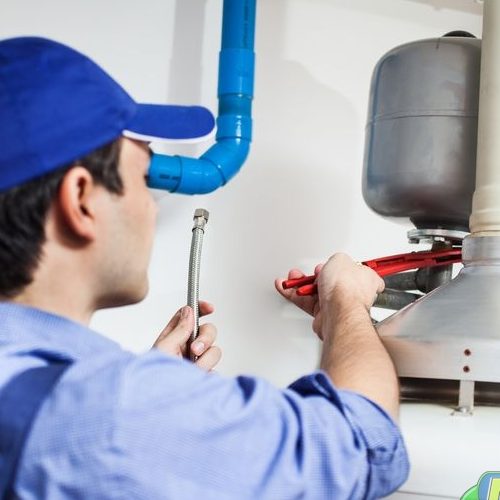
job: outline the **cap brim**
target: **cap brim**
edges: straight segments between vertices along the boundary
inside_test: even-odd
[[[215,126],[215,120],[211,112],[206,108],[198,106],[157,105],[152,104],[138,104],[136,113],[126,126],[123,135],[130,138],[149,142],[156,141],[173,141],[202,140],[211,135]]]

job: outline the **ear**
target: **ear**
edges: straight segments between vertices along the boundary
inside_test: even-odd
[[[61,215],[67,226],[67,229],[77,237],[89,241],[93,241],[96,236],[96,207],[102,190],[96,184],[89,171],[83,167],[77,166],[70,169],[64,176],[59,189],[58,198],[58,205]]]

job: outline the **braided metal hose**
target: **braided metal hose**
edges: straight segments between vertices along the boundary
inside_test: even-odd
[[[205,227],[208,221],[209,213],[206,209],[196,209],[193,217],[194,223],[192,231],[192,237],[190,255],[188,281],[187,305],[193,309],[194,315],[194,328],[187,345],[187,355],[193,362],[198,358],[191,354],[190,347],[192,342],[197,338],[199,330],[199,282],[202,246]]]

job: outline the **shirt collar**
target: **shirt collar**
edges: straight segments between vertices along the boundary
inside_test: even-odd
[[[76,360],[100,353],[104,351],[121,350],[119,344],[95,332],[89,328],[66,318],[34,308],[9,302],[0,302],[0,346],[21,345],[29,347],[48,349],[54,353],[58,353]]]

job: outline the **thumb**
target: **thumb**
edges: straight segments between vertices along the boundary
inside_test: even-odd
[[[169,324],[162,333],[155,344],[155,347],[170,354],[175,353],[182,356],[185,346],[194,328],[194,318],[192,308],[188,306],[184,306],[180,311],[176,323]]]
[[[384,291],[385,287],[385,282],[382,278],[378,276],[379,280],[378,282],[378,286],[377,293],[382,293]]]

